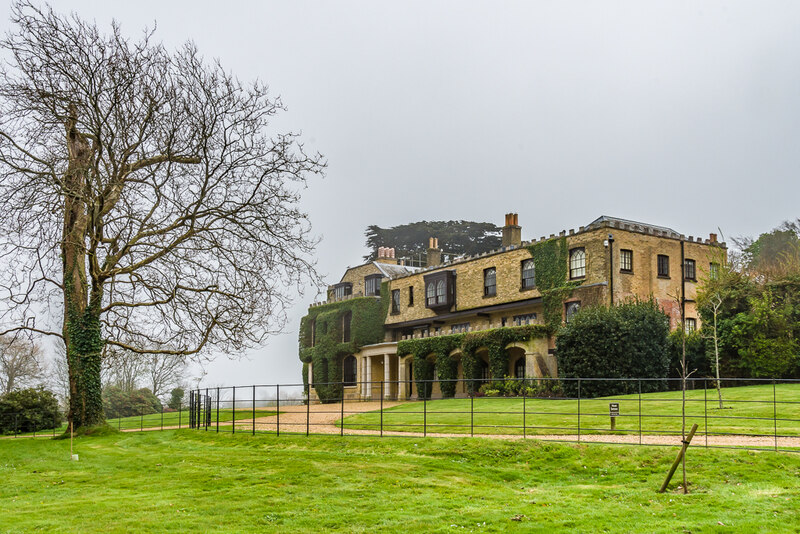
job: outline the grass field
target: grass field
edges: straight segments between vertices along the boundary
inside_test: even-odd
[[[163,420],[161,413],[121,418],[108,419],[107,423],[112,427],[119,430],[130,430],[168,427],[189,427],[189,410],[184,410],[180,412],[163,412]],[[251,421],[253,413],[251,408],[237,408],[235,415],[236,421]],[[230,409],[219,409],[219,423],[228,423],[234,419],[234,412]],[[41,430],[37,434],[45,435],[61,434],[67,431],[67,424],[63,423],[59,428]],[[256,418],[276,415],[276,410],[261,408],[256,408]],[[216,425],[217,419],[216,410],[212,414],[212,425]],[[33,435],[28,433],[23,436]]]
[[[76,439],[75,446],[80,462],[69,462],[69,441],[19,439],[0,441],[0,532],[162,532],[166,531],[237,532],[457,532],[560,531],[603,532],[796,532],[800,521],[800,454],[691,449],[687,461],[691,493],[685,496],[676,488],[679,472],[666,495],[656,492],[676,452],[674,448],[586,445],[460,438],[449,439],[295,436],[212,434],[188,430],[130,433]]]
[[[473,399],[450,399],[408,403],[383,411],[383,426],[385,430],[421,432],[425,420],[428,432],[520,435],[524,432],[530,435],[575,434],[579,423],[578,413],[580,408],[580,433],[608,433],[610,429],[609,405],[611,401],[619,403],[620,416],[616,418],[616,432],[638,434],[640,427],[643,434],[681,434],[681,391],[645,394],[630,395],[578,400],[482,397]],[[726,433],[772,436],[776,430],[779,435],[800,437],[800,384],[779,384],[774,387],[769,384],[723,389],[724,409],[719,410],[715,390],[687,391],[687,425],[698,423],[700,433]],[[377,429],[381,423],[381,413],[371,412],[345,417],[345,427],[353,429]],[[778,402],[773,405],[773,395]],[[772,416],[777,414],[777,423]]]

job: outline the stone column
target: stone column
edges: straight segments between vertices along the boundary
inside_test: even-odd
[[[406,380],[406,370],[407,368],[404,359],[399,356],[398,357],[398,400],[407,400],[407,387],[405,382]]]
[[[362,399],[366,397],[365,380],[366,382],[366,367],[365,365],[366,357],[360,357],[359,360],[359,381],[360,395]]]
[[[391,371],[390,362],[390,355],[384,353],[384,398],[388,399],[392,397]]]
[[[365,357],[366,365],[366,369],[367,373],[366,374],[367,378],[366,391],[367,392],[366,397],[367,400],[371,400],[372,392],[372,370],[371,361],[369,356]]]
[[[526,351],[525,354],[526,367],[525,372],[526,378],[542,378],[542,371],[539,366],[536,356],[538,355],[534,352]]]

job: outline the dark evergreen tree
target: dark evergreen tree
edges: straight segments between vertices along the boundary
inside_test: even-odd
[[[375,225],[368,226],[365,232],[366,240],[365,244],[371,252],[363,258],[367,261],[375,260],[378,247],[393,247],[397,258],[424,258],[427,251],[430,237],[438,238],[440,247],[446,253],[457,255],[472,255],[499,248],[501,244],[501,229],[492,223],[467,221],[422,221],[386,228]]]

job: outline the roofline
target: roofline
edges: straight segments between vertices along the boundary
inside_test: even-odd
[[[552,234],[548,237],[542,236],[537,240],[523,241],[519,246],[513,245],[462,258],[435,266],[420,268],[415,272],[389,278],[392,280],[397,280],[423,273],[431,273],[440,269],[447,269],[453,266],[484,258],[493,256],[560,237],[570,237],[596,231],[602,228],[610,228],[657,237],[711,246],[719,246],[727,250],[726,242],[713,243],[708,239],[691,236],[687,238],[684,234],[680,234],[666,227],[658,226],[605,216],[601,216],[587,226],[581,226],[577,231],[572,228],[568,231],[562,230],[558,235]],[[603,218],[613,219],[613,221],[602,221]]]

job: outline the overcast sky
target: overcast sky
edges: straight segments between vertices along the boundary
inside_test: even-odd
[[[322,241],[318,249],[319,270],[333,283],[365,254],[363,233],[366,225],[390,226],[418,220],[468,219],[502,224],[504,212],[518,212],[524,240],[583,225],[604,214],[667,226],[687,235],[706,235],[720,227],[726,237],[758,234],[800,214],[800,1],[537,2],[408,2],[321,2],[75,1],[53,3],[58,11],[72,11],[107,28],[114,17],[131,37],[157,21],[157,35],[170,48],[191,38],[207,57],[216,57],[243,80],[259,78],[290,108],[274,122],[276,130],[302,130],[307,147],[324,153],[329,164],[326,178],[311,181],[302,203]],[[221,355],[209,367],[204,384],[288,383],[301,380],[297,346],[298,322],[317,292],[313,288],[291,309],[287,332],[235,362]],[[3,33],[8,29],[9,2],[0,14]]]

